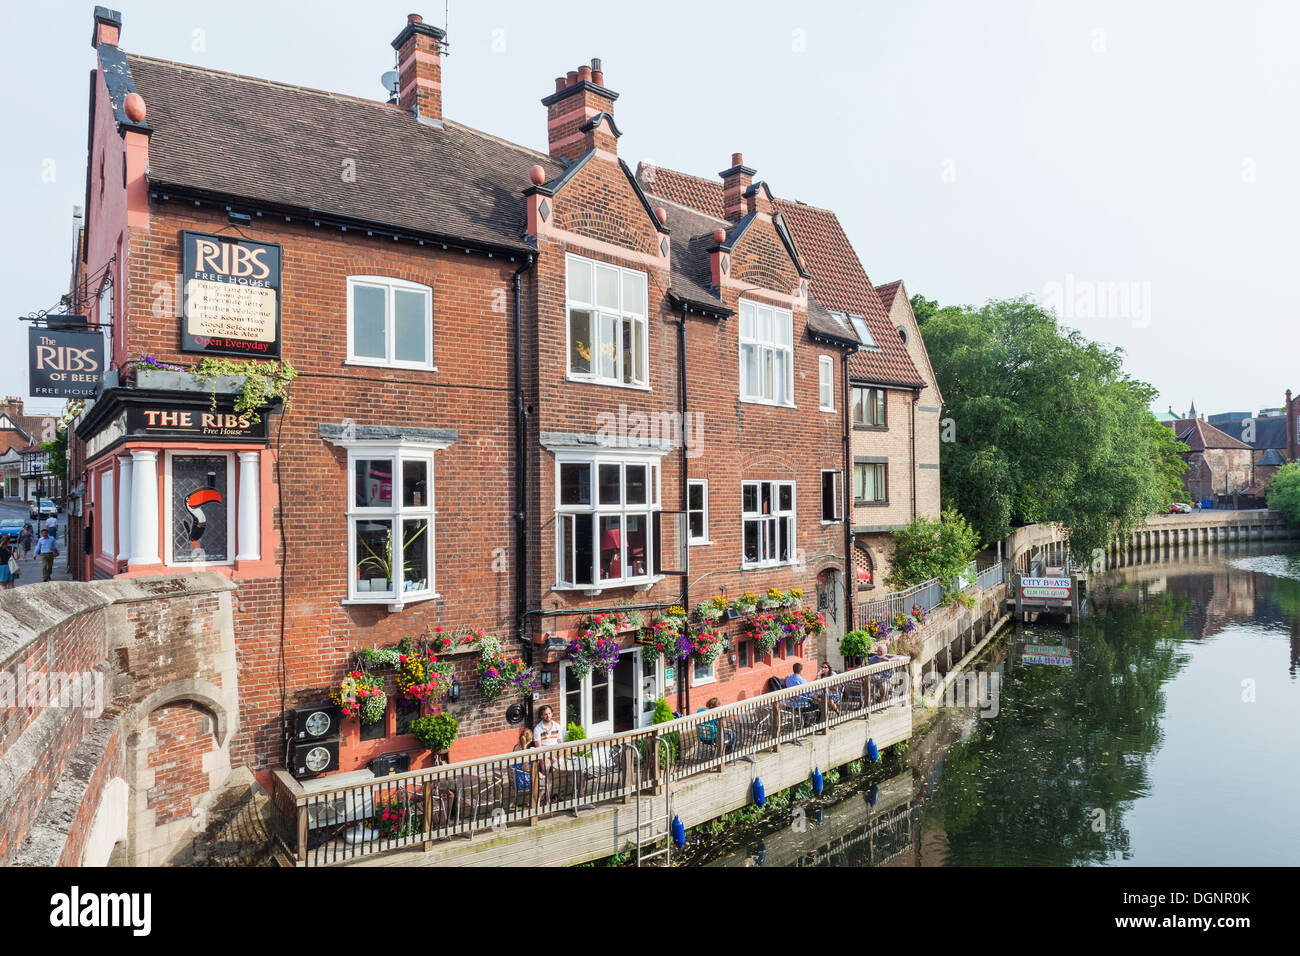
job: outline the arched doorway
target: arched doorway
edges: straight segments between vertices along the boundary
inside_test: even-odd
[[[816,592],[817,596],[816,609],[823,617],[826,626],[819,639],[818,656],[819,660],[831,660],[838,671],[842,666],[842,659],[837,666],[835,659],[839,657],[838,649],[840,640],[845,632],[847,598],[843,583],[843,572],[837,567],[827,567],[818,574]]]

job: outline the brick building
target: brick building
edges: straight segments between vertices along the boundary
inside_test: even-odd
[[[1189,500],[1194,502],[1209,498],[1223,502],[1232,501],[1248,491],[1254,483],[1254,458],[1251,446],[1200,419],[1181,419],[1167,424],[1187,449],[1181,456],[1188,466],[1183,481]]]
[[[850,323],[831,313],[796,220],[737,154],[720,178],[721,208],[702,212],[647,190],[619,156],[615,101],[598,60],[558,78],[544,99],[549,149],[539,153],[460,124],[442,114],[442,31],[412,16],[396,38],[398,94],[383,104],[123,53],[120,14],[96,7],[84,256],[95,317],[114,326],[108,382],[77,423],[91,541],[86,576],[132,576],[211,568],[234,580],[240,710],[230,760],[263,776],[284,760],[284,710],[319,704],[349,669],[355,652],[413,636],[447,647],[460,691],[441,704],[460,720],[453,759],[508,750],[543,702],[596,735],[643,725],[659,695],[681,710],[754,695],[802,658],[810,667],[850,619],[843,585],[850,562],[847,488],[849,355],[862,344]],[[650,621],[670,607],[773,589],[814,595],[828,623],[824,637],[756,655],[736,622],[717,625],[730,646],[714,664],[654,657],[636,626],[622,631],[617,664],[579,679],[557,648],[594,615],[618,611]],[[254,415],[235,409],[239,379],[200,383],[180,368],[205,357],[286,359],[298,371],[286,405],[268,401]],[[478,654],[458,638],[483,629],[540,672],[537,699],[484,701],[477,685]],[[429,759],[405,728],[420,706],[392,702],[377,725],[344,720],[338,768],[349,771],[394,750]],[[180,708],[159,729],[188,760],[203,723]]]

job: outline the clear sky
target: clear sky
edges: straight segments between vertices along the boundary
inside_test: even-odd
[[[904,278],[909,289],[948,304],[1027,294],[1056,305],[1066,324],[1127,350],[1130,371],[1160,389],[1159,404],[1210,412],[1277,406],[1286,387],[1300,391],[1300,336],[1287,290],[1294,281],[1300,196],[1300,3],[1086,2],[691,2],[564,4],[451,0],[444,109],[451,119],[544,150],[546,112],[539,102],[558,76],[598,55],[617,102],[621,155],[712,177],[739,150],[778,195],[836,209],[874,282]],[[8,128],[0,158],[6,226],[0,234],[7,319],[0,321],[0,394],[26,394],[26,329],[12,317],[52,305],[68,285],[72,207],[83,202],[92,3],[5,1],[0,21],[0,111]],[[379,74],[393,66],[392,41],[412,11],[441,26],[443,0],[121,2],[124,50],[379,99]],[[55,412],[61,401],[28,406]]]

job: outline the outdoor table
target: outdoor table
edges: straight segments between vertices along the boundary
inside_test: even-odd
[[[567,757],[553,759],[550,772],[555,785],[555,796],[562,798],[571,796],[581,800],[585,795],[585,777],[587,769],[591,766],[590,758],[574,754]]]
[[[468,773],[459,773],[448,777],[439,778],[437,782],[438,786],[450,790],[453,795],[453,801],[454,807],[450,809],[458,826],[461,821],[461,811],[465,795],[477,796],[480,780],[478,774]]]

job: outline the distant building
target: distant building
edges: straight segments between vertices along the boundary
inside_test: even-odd
[[[1189,500],[1232,498],[1239,495],[1254,484],[1253,450],[1251,446],[1200,419],[1188,419],[1166,423],[1187,448],[1182,457],[1188,466],[1183,481]]]

